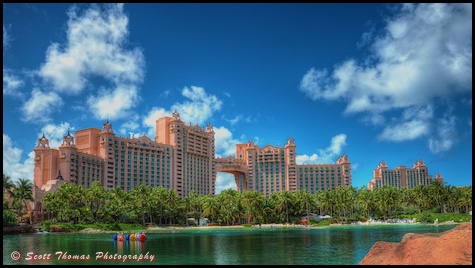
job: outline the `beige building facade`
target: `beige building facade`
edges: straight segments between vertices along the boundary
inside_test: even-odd
[[[376,188],[380,188],[384,185],[394,186],[399,189],[404,188],[408,188],[410,189],[415,187],[418,185],[422,185],[426,186],[432,182],[433,178],[432,176],[428,174],[428,169],[423,160],[416,160],[412,168],[408,168],[405,166],[398,166],[392,170],[388,169],[388,167],[385,161],[381,161],[373,172],[374,176],[368,184],[368,189],[372,190]],[[444,181],[440,173],[437,173],[435,179],[439,181],[442,185]]]

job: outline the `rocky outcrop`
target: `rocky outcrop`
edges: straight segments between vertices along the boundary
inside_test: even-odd
[[[435,233],[419,234],[409,233],[403,236],[401,242],[376,242],[367,254],[358,265],[472,265],[472,223],[468,222],[460,225],[450,230],[440,233]]]
[[[63,227],[53,225],[53,226],[50,227],[50,232],[70,232],[70,230],[68,229],[63,228]]]
[[[37,230],[30,225],[18,225],[16,226],[11,226],[3,227],[3,234],[12,234],[29,233],[35,233],[36,231]]]

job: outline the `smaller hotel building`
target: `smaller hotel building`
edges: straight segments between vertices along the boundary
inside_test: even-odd
[[[284,190],[294,192],[301,190],[306,190],[313,194],[320,190],[335,189],[339,186],[347,187],[352,185],[350,162],[348,156],[345,154],[339,157],[335,163],[323,164],[297,164],[296,159],[297,155],[296,146],[294,140],[291,136],[287,141],[284,147],[269,145],[262,147],[257,146],[252,140],[245,144],[236,144],[236,157],[228,157],[215,159],[217,171],[230,173],[234,174],[238,193],[247,190],[252,190],[260,192],[269,197],[272,193],[279,192]]]
[[[404,188],[408,188],[410,189],[415,187],[418,185],[429,185],[433,180],[432,176],[428,174],[428,169],[423,160],[419,160],[414,163],[413,168],[406,168],[406,166],[398,166],[392,170],[388,169],[388,167],[385,161],[381,161],[378,166],[373,172],[374,176],[368,184],[368,189],[372,190],[376,188],[382,188],[383,185],[395,186],[399,189]],[[441,177],[440,173],[437,173],[435,179],[439,181],[442,184],[444,184],[443,178]]]

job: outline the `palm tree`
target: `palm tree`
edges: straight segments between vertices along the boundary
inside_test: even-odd
[[[151,188],[152,187],[141,184],[135,187],[130,193],[131,196],[133,201],[139,210],[142,218],[142,225],[145,226],[145,211],[148,211],[147,206],[147,205],[151,203],[150,196]]]
[[[314,207],[316,203],[314,197],[308,190],[302,189],[300,190],[299,190],[294,193],[296,204],[298,204],[297,211],[297,213],[301,214],[306,213],[307,217],[311,211],[311,206],[312,208]]]
[[[13,196],[16,201],[17,205],[17,211],[18,215],[20,215],[24,206],[27,210],[27,202],[30,201],[34,201],[33,197],[32,192],[33,183],[30,181],[26,179],[22,179],[20,178],[19,180],[15,182],[15,187],[13,191]]]
[[[98,213],[100,207],[105,201],[106,195],[106,191],[105,189],[100,182],[101,181],[94,181],[89,189],[86,190],[86,203],[91,210],[93,215],[94,220],[97,222],[98,218],[97,217],[97,211]]]
[[[369,210],[371,199],[371,192],[365,187],[367,186],[362,186],[362,188],[358,190],[357,195],[355,202],[358,208],[363,215],[368,216],[369,216]]]
[[[420,184],[413,188],[412,189],[412,193],[413,191],[414,198],[419,209],[419,212],[422,212],[423,209],[426,209],[426,205],[425,207],[427,197],[426,196],[426,188],[421,184]]]
[[[234,224],[235,220],[240,216],[240,194],[236,190],[232,189],[227,189],[222,191],[218,195],[218,199],[220,202],[220,208],[219,212],[220,218],[226,222],[226,225]]]
[[[7,200],[11,197],[13,197],[12,194],[15,187],[15,184],[12,182],[10,177],[3,174],[3,199],[4,209],[6,209],[9,205],[9,201]]]
[[[250,223],[254,221],[261,223],[263,219],[263,205],[265,197],[263,194],[257,191],[251,190],[244,190],[242,194],[242,205],[244,210],[244,214],[248,217],[248,223]]]
[[[178,219],[179,217],[178,213],[179,209],[180,197],[174,189],[167,189],[165,196],[165,217],[167,217],[170,219],[170,223],[174,223],[174,219]]]
[[[104,204],[99,208],[98,214],[100,219],[107,222],[122,222],[126,223],[135,215],[134,210],[130,201],[130,196],[121,188],[117,186],[106,192]]]
[[[462,196],[461,205],[465,207],[465,213],[467,213],[468,214],[472,207],[472,186],[464,186],[466,187],[462,187]]]
[[[294,203],[294,197],[292,193],[286,190],[284,190],[279,192],[275,192],[271,194],[271,199],[275,200],[276,207],[275,207],[279,214],[280,213],[285,212],[286,218],[286,223],[290,222],[289,221],[289,212],[291,207]]]
[[[213,222],[218,218],[219,212],[220,204],[218,200],[218,197],[210,194],[204,196],[203,201],[203,216],[208,217],[209,217],[210,221]]]

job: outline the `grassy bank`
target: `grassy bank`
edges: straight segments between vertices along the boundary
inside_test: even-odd
[[[452,221],[456,223],[471,222],[472,220],[472,215],[467,214],[455,213],[441,213],[425,212],[421,212],[423,213],[419,213],[408,215],[403,215],[398,218],[416,218],[417,222],[426,223],[434,223],[435,220],[438,219],[439,224],[442,223],[446,222],[450,222]]]

